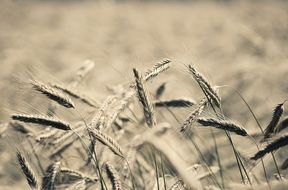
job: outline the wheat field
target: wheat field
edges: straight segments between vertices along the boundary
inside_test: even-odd
[[[0,98],[0,190],[30,189],[107,190],[172,190],[269,189],[284,190],[288,188],[287,175],[288,161],[287,152],[288,136],[286,130],[288,123],[288,87],[286,78],[288,73],[288,4],[284,1],[199,1],[192,2],[164,1],[67,1],[33,0],[25,2],[2,0],[0,8]]]

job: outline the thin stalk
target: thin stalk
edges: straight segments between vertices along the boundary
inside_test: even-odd
[[[132,187],[134,190],[136,189],[135,183],[135,179],[129,164],[128,162],[129,161],[125,159],[125,161],[127,164],[129,171],[131,175]]]
[[[37,163],[39,167],[42,174],[43,176],[45,173],[45,171],[37,154],[35,151],[34,147],[29,137],[28,136],[28,140],[27,138],[29,145],[30,143],[30,145],[32,149],[32,151],[37,161]]]
[[[160,186],[158,176],[159,176],[158,171],[157,162],[155,152],[152,152],[152,155],[154,163],[156,176],[157,189],[160,190]]]
[[[213,141],[214,142],[215,152],[217,156],[217,161],[219,166],[221,179],[223,189],[225,189],[224,176],[222,168],[222,164],[221,163],[219,154],[218,149],[217,142],[213,131],[211,127],[210,129]]]
[[[101,189],[104,189],[104,186],[106,190],[108,190],[108,189],[105,182],[101,172],[101,170],[99,166],[99,163],[97,155],[95,149],[93,149],[93,150],[95,157],[94,159],[93,154],[93,152],[92,154],[87,144],[85,143],[80,135],[72,129],[71,130],[72,132],[77,135],[80,140],[81,143],[84,148],[85,145],[85,147],[95,163],[96,169],[98,171],[100,179],[101,187]],[[79,115],[84,123],[86,127],[87,129],[88,127],[88,126],[86,122],[83,118],[81,114],[75,109],[76,111]],[[88,131],[89,138],[92,143],[92,139],[93,140],[91,136]]]
[[[161,167],[162,173],[164,184],[164,189],[167,190],[167,188],[165,176],[164,168],[163,163],[163,159],[162,154],[160,155],[161,161]]]
[[[251,185],[251,182],[249,176],[248,177],[247,172],[240,158],[237,150],[236,149],[232,139],[231,138],[231,137],[227,131],[225,129],[225,133],[233,149],[234,155],[235,155],[238,167],[239,170],[241,175],[242,180],[244,183],[244,178],[241,170],[241,166],[239,164],[240,162],[243,167],[244,173],[245,171],[246,176],[250,183]],[[197,80],[197,82],[200,88],[204,94],[212,108],[218,118],[218,119],[222,119],[226,117],[224,115],[221,107],[220,112],[221,110],[222,114],[220,116],[214,107],[211,101],[208,100],[210,100],[209,97],[205,91],[202,87],[198,82]]]
[[[253,111],[248,103],[241,94],[238,90],[228,85],[221,85],[223,86],[218,86],[219,88],[223,87],[227,87],[234,91],[241,99],[245,104],[249,110],[257,124],[257,125],[261,131],[262,134],[264,134],[264,132],[263,128],[262,128],[260,123]],[[280,180],[281,179],[281,175],[278,165],[276,161],[275,156],[273,152],[271,152],[271,153],[275,167],[279,176],[280,176]],[[265,172],[265,176],[267,176],[267,173]],[[268,177],[266,179],[266,181],[268,181]],[[263,163],[262,163],[263,165],[265,164]],[[266,172],[266,169],[264,169],[265,170]]]

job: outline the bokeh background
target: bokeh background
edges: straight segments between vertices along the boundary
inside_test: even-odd
[[[98,99],[104,98],[107,94],[107,86],[112,86],[133,79],[132,68],[136,67],[143,70],[150,67],[156,62],[164,58],[169,58],[175,62],[174,66],[164,77],[157,80],[156,86],[166,81],[168,85],[166,97],[188,96],[198,99],[201,93],[189,87],[190,84],[195,86],[184,69],[183,64],[193,64],[216,85],[230,85],[239,90],[251,106],[264,126],[268,121],[274,106],[288,98],[288,85],[287,81],[288,69],[288,1],[282,1],[179,1],[90,1],[70,0],[54,1],[46,0],[32,1],[0,0],[0,119],[7,122],[10,112],[20,110],[18,100],[22,98],[19,93],[22,86],[18,83],[28,75],[32,73],[47,80],[65,81],[87,58],[95,61],[96,67],[81,86],[82,90]],[[10,138],[9,142],[1,142],[0,151],[0,183],[3,189],[23,189],[25,182],[13,159],[13,151],[9,149],[13,143]],[[255,127],[255,123],[247,109],[236,95],[227,89],[220,90],[224,109],[228,116],[240,122],[249,129]]]

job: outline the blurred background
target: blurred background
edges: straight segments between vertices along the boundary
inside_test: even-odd
[[[288,1],[263,1],[217,0],[213,1],[195,0],[164,1],[144,0],[109,0],[94,1],[74,0],[41,0],[35,1],[0,0],[0,94],[1,100],[0,119],[8,121],[11,110],[19,110],[17,102],[20,96],[14,93],[19,89],[21,85],[15,85],[15,77],[19,80],[21,73],[35,71],[35,75],[48,79],[62,81],[70,75],[88,58],[96,62],[96,68],[83,85],[85,92],[101,99],[107,95],[106,87],[116,85],[132,79],[131,68],[136,67],[143,70],[149,68],[156,62],[164,58],[169,58],[176,63],[170,72],[157,83],[165,82],[169,83],[168,96],[174,97],[186,95],[199,99],[200,92],[186,87],[192,82],[184,71],[182,64],[193,64],[216,85],[229,85],[238,89],[248,101],[264,126],[268,122],[274,106],[287,98],[288,92],[287,78],[288,74]],[[15,162],[11,162],[12,151],[7,150],[7,142],[1,142],[0,151],[1,162],[0,167],[0,183],[3,188],[23,189],[19,186],[19,179],[25,184]],[[255,125],[253,120],[247,109],[236,95],[227,89],[222,89],[220,93],[222,97],[224,109],[229,117],[239,121],[248,128]]]

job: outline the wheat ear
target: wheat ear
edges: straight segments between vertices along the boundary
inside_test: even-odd
[[[106,146],[115,154],[123,158],[124,158],[124,154],[122,149],[118,143],[110,137],[109,136],[105,134],[100,132],[99,130],[88,128],[88,131],[91,136],[92,136],[93,140],[97,141],[97,140],[99,141]]]
[[[188,98],[179,98],[179,99],[163,100],[156,101],[155,104],[154,102],[155,107],[171,107],[173,108],[190,107],[196,104],[195,100]]]
[[[115,169],[110,163],[106,162],[105,164],[106,168],[106,171],[109,178],[112,184],[113,190],[122,190],[122,187],[120,179],[118,174]]]
[[[283,119],[277,126],[274,131],[275,133],[279,133],[280,132],[288,127],[288,117],[287,117]]]
[[[244,127],[243,127],[236,123],[232,121],[222,120],[215,119],[211,118],[198,118],[197,121],[199,123],[203,126],[209,126],[221,129],[235,133],[242,136],[247,136],[248,134]]]
[[[72,88],[75,88],[83,79],[95,66],[95,63],[94,62],[90,60],[86,60],[83,64],[78,70],[75,76],[69,86]]]
[[[272,118],[270,122],[266,128],[264,132],[264,136],[263,140],[264,140],[270,137],[271,135],[274,131],[284,111],[283,105],[285,104],[283,103],[279,104],[275,107],[275,108],[273,112]]]
[[[60,172],[61,173],[65,173],[63,174],[74,176],[80,179],[83,179],[87,182],[94,182],[98,181],[98,178],[94,178],[86,175],[83,173],[82,172],[73,170],[65,167],[61,167]]]
[[[283,170],[284,170],[288,168],[288,159],[287,159],[282,163],[281,168]]]
[[[36,190],[38,186],[37,178],[36,177],[32,169],[29,164],[25,158],[19,150],[17,150],[16,154],[18,162],[18,163],[20,166],[23,173],[26,177],[28,183],[31,188],[31,189]]]
[[[156,89],[155,98],[158,99],[163,95],[166,89],[166,83],[165,82],[163,83]]]
[[[159,62],[155,65],[154,66],[152,69],[153,70],[148,70],[145,75],[144,77],[144,81],[148,81],[155,77],[160,73],[164,72],[165,70],[169,69],[171,62],[171,60],[167,59],[165,59]]]
[[[287,145],[288,143],[288,136],[287,134],[275,140],[269,144],[263,149],[257,152],[251,159],[253,160],[257,160],[263,157],[267,154],[276,150],[282,147]]]
[[[207,95],[208,100],[213,102],[217,107],[221,107],[221,100],[216,90],[215,89],[205,77],[193,67],[190,65],[189,64],[188,68],[190,72],[194,78],[195,79],[202,90],[204,93],[206,97]]]
[[[145,118],[145,120],[148,126],[151,127],[155,126],[156,123],[154,113],[153,107],[150,102],[147,96],[147,94],[143,85],[142,78],[137,70],[134,67],[133,71],[135,79],[138,96],[138,98],[139,100],[142,105]]]
[[[59,84],[51,84],[52,87],[62,91],[63,92],[69,95],[74,98],[79,100],[85,104],[86,104],[92,107],[97,108],[97,106],[98,108],[97,103],[96,103],[89,98],[84,96],[84,95],[78,93],[80,92],[75,92],[74,90],[69,88],[70,87],[65,87]]]
[[[50,126],[58,129],[65,130],[71,130],[71,129],[70,125],[66,122],[52,118],[53,117],[47,117],[39,115],[34,115],[18,114],[14,114],[10,117],[14,120],[23,121],[21,122],[27,123],[40,124],[38,125]]]
[[[40,92],[45,95],[50,99],[67,108],[74,108],[74,104],[71,99],[67,97],[61,93],[57,90],[51,87],[40,82],[35,80],[31,80],[30,82],[33,87],[35,90]]]
[[[55,180],[60,170],[60,162],[56,162],[54,163],[49,166],[48,167],[46,171],[46,173],[42,180],[42,185],[41,189],[44,190],[54,190],[55,188]]]
[[[199,104],[198,103],[196,109],[192,111],[188,117],[184,122],[180,128],[180,132],[184,133],[187,129],[190,126],[194,123],[201,114],[203,111],[208,102],[207,102],[206,98],[205,98],[201,100]]]

